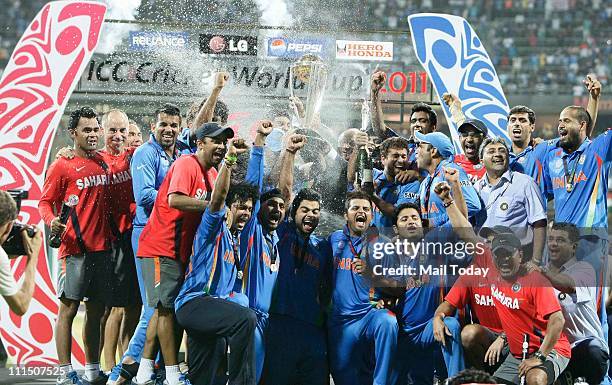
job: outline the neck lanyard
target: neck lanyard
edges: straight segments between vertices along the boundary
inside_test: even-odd
[[[425,203],[424,201],[425,208],[425,212],[427,215],[427,220],[429,217],[429,204],[431,191],[431,187],[434,179],[440,174],[441,170],[440,165],[438,165],[434,174],[430,179],[428,182],[426,186]]]
[[[571,193],[574,187],[574,181],[575,175],[579,161],[579,160],[582,155],[579,155],[576,160],[570,175],[568,175],[568,170],[567,157],[563,157],[563,164],[566,183],[566,192]]]
[[[271,273],[274,272],[278,271],[278,267],[277,263],[278,259],[278,245],[273,243],[272,236],[271,234],[266,234],[265,236],[264,234],[264,239],[270,251],[271,264],[270,269]]]
[[[237,273],[236,279],[241,280],[242,280],[243,276],[243,272],[241,267],[240,254],[240,240],[239,235],[235,237],[234,236],[230,230],[230,236],[233,249],[234,257],[234,265],[236,269]]]

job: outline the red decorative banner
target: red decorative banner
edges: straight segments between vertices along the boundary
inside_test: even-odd
[[[20,221],[43,226],[37,207],[40,198],[51,145],[67,102],[82,72],[88,63],[98,42],[106,8],[103,3],[84,1],[53,1],[44,6],[25,31],[14,51],[0,81],[0,189],[23,189],[29,191],[29,199],[23,201]],[[49,258],[43,246],[38,263],[34,296],[29,309],[22,318],[12,313],[5,302],[0,300],[0,336],[12,362],[20,365],[45,366],[56,364],[57,360],[54,338],[54,327],[58,311],[55,276],[57,262],[55,258]],[[12,261],[12,271],[17,280],[23,275],[26,258],[18,258]],[[84,351],[73,338],[73,364],[84,364]]]

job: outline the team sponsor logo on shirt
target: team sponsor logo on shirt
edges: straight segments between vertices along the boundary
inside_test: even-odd
[[[493,298],[491,296],[478,294],[474,293],[474,299],[476,304],[482,306],[494,306]]]
[[[492,285],[491,288],[491,292],[492,296],[496,299],[504,306],[511,309],[520,309],[519,302],[517,298],[513,298],[509,297],[495,286],[496,285]]]
[[[393,42],[363,41],[358,41],[336,40],[336,59],[347,60],[387,61],[393,61]]]
[[[77,188],[80,190],[91,187],[95,187],[104,185],[108,185],[108,179],[106,174],[101,174],[99,175],[93,175],[82,178],[77,179],[76,182]]]
[[[415,200],[419,198],[419,194],[418,193],[410,192],[407,192],[403,193],[403,198],[414,199],[416,199]]]
[[[132,179],[131,175],[129,171],[122,171],[120,172],[112,175],[112,185],[131,181]]]

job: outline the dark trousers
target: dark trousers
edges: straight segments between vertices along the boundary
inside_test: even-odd
[[[255,385],[254,344],[254,333],[257,321],[256,315],[252,310],[226,300],[207,296],[199,296],[185,303],[176,313],[177,320],[187,333],[189,375],[191,382],[195,385],[208,385],[213,384],[217,370],[225,359],[226,341],[230,348],[228,364],[229,378],[229,384]]]
[[[600,384],[606,374],[609,358],[609,354],[603,350],[598,341],[593,339],[587,339],[577,344],[572,350],[571,354],[571,358],[566,370],[570,372],[573,378],[584,377],[589,384]]]

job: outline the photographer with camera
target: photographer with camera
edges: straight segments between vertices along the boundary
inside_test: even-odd
[[[41,231],[35,231],[34,236],[30,238],[25,227],[22,231],[23,244],[27,257],[27,262],[23,276],[23,281],[20,288],[15,279],[10,269],[9,257],[3,248],[0,246],[0,293],[8,304],[11,311],[20,316],[24,314],[27,310],[34,292],[36,267],[39,253],[42,242],[42,238]],[[16,203],[8,192],[0,190],[0,245],[4,244],[11,232],[14,221],[17,217],[18,212]]]

